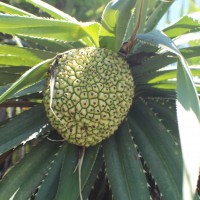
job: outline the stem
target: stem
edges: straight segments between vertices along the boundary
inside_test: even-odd
[[[142,11],[144,3],[144,0],[141,0],[140,8],[137,22],[133,32],[131,36],[131,37],[127,43],[123,44],[121,49],[125,54],[129,54],[133,46],[136,36],[137,33],[140,26],[141,21]]]

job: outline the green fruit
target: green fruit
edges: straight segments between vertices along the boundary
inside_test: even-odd
[[[127,62],[118,54],[107,49],[91,47],[85,47],[87,48],[74,49],[61,54],[59,59],[55,63],[57,64],[54,70],[55,78],[55,82],[53,90],[53,95],[50,95],[50,77],[48,78],[46,87],[44,91],[44,104],[47,115],[51,124],[63,138],[71,143],[81,146],[86,146],[86,147],[97,144],[114,133],[127,114],[131,105],[134,94],[134,87],[133,78]],[[52,99],[52,107],[50,104]]]

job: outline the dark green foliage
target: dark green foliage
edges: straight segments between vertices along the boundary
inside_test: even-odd
[[[64,141],[49,124],[42,103],[42,94],[48,74],[50,65],[58,54],[71,49],[92,46],[109,49],[118,52],[124,42],[128,41],[138,20],[140,4],[140,0],[121,0],[109,2],[106,7],[107,1],[51,1],[52,6],[42,1],[27,0],[26,2],[7,0],[7,4],[0,2],[0,100],[2,109],[0,119],[5,119],[1,124],[0,130],[0,172],[3,177],[0,183],[0,199],[42,199],[75,200],[80,199],[80,190],[79,175],[81,175],[81,192],[84,200],[88,198],[92,200],[110,199],[123,200],[127,199],[144,200],[149,199],[180,200],[199,199],[195,193],[199,170],[200,136],[199,82],[200,70],[197,59],[200,55],[200,48],[199,43],[191,41],[190,33],[197,37],[199,29],[199,19],[193,15],[186,16],[162,30],[153,30],[172,3],[158,0],[144,1],[140,27],[133,47],[126,58],[133,75],[135,86],[135,93],[132,106],[126,118],[113,136],[102,143],[86,149],[81,172],[74,171],[80,158],[81,148]],[[19,111],[14,118],[9,107],[20,107]],[[188,42],[179,39],[184,35],[188,38]],[[184,178],[187,173],[190,183]],[[53,6],[57,6],[66,12],[59,10]],[[192,66],[188,66],[187,61],[188,58]],[[4,118],[8,112],[10,119]],[[17,156],[23,150],[23,155]],[[89,20],[93,22],[84,22]]]

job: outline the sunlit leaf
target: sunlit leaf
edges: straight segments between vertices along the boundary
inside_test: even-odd
[[[200,25],[199,21],[200,17],[200,12],[196,12],[198,13],[191,14],[183,17],[175,23],[171,25],[163,30],[168,37],[173,38],[174,38],[183,34],[194,32],[196,32],[200,31]]]
[[[156,70],[159,70],[169,65],[177,62],[177,57],[176,55],[172,55],[166,52],[167,53],[157,54],[152,55],[154,56],[149,55],[148,59],[141,59],[140,62],[142,62],[137,64],[133,63],[130,56],[129,62],[130,66],[131,66],[134,73],[135,77],[141,80],[142,78],[143,80],[144,75],[148,75],[148,74],[156,72]],[[181,54],[187,59],[187,58],[191,58],[195,57],[200,56],[200,48],[199,46],[195,46],[193,47],[189,47],[180,49]],[[159,61],[162,60],[162,62]],[[136,58],[137,60],[137,55]]]
[[[33,0],[25,0],[28,2],[39,8],[50,15],[51,16],[57,19],[65,20],[71,22],[77,22],[77,20],[76,19],[61,11],[47,3],[43,1]]]
[[[15,16],[14,15],[0,14],[0,31],[4,33],[25,35],[33,37],[54,39],[57,40],[70,41],[74,41],[82,39],[86,39],[87,37],[92,41],[94,45],[98,46],[99,44],[98,38],[98,34],[100,26],[97,22],[84,22],[86,23],[80,22],[69,22],[62,20],[57,20],[45,18],[37,17]]]
[[[34,15],[23,10],[18,8],[2,2],[0,2],[0,11],[10,14],[14,14],[24,16],[34,16]]]
[[[138,28],[137,33],[143,33],[145,28],[147,14],[148,6],[148,1],[137,1],[137,2],[133,11],[132,12],[127,25],[126,30],[124,34],[123,41],[123,43],[128,41],[133,33],[133,32],[138,25]],[[141,10],[141,14],[140,12]]]
[[[177,71],[177,111],[179,130],[184,162],[183,180],[183,192],[184,200],[192,199],[196,189],[197,178],[199,174],[200,159],[199,155],[200,149],[199,140],[200,142],[200,114],[199,101],[193,82],[191,82],[192,78],[190,72],[183,69],[180,63],[179,63]]]
[[[31,37],[23,35],[24,36],[20,35],[20,39],[22,39],[27,46],[30,46],[35,49],[39,49],[52,52],[59,53],[66,51],[73,48],[77,48],[84,47],[84,44],[80,41],[70,42],[66,42],[58,40],[51,39],[45,38],[41,38]]]
[[[150,15],[149,13],[148,19],[146,23],[145,32],[148,32],[153,30],[158,23],[162,17],[166,12],[172,4],[175,1],[173,0],[171,1],[156,1],[156,5],[155,3],[154,7],[152,3],[150,3],[151,9],[149,9]]]
[[[0,48],[0,65],[15,66],[26,66],[31,67],[44,60],[51,58],[55,56],[55,54],[51,52],[45,51],[29,48],[25,48],[13,46],[5,45],[1,45]]]
[[[183,178],[183,194],[184,200],[193,198],[194,193],[196,189],[196,184],[198,176],[199,170],[200,158],[197,152],[200,152],[200,147],[197,141],[199,141],[200,125],[199,120],[200,122],[200,114],[199,101],[193,80],[191,73],[184,58],[180,52],[173,43],[167,36],[162,33],[158,31],[154,31],[147,34],[142,34],[138,36],[138,38],[169,51],[176,55],[180,61],[178,66],[177,81],[177,89],[176,87],[177,95],[177,111],[178,125],[180,134],[180,138],[182,150],[182,154],[184,163]],[[193,160],[195,157],[195,164],[194,161],[191,165],[191,152],[193,155]],[[188,149],[191,144],[192,148]],[[188,137],[188,132],[191,134]],[[192,132],[188,130],[193,130]]]
[[[125,31],[130,17],[131,15],[131,11],[134,7],[136,3],[136,0],[125,0],[127,1],[122,0],[118,0],[116,1],[112,1],[108,3],[102,15],[102,26],[103,28],[101,29],[100,36],[105,36],[101,39],[104,41],[101,41],[101,45],[106,45],[107,41],[106,39],[108,36],[108,40],[113,44],[109,44],[109,47],[113,50],[118,51],[121,47],[124,36]],[[110,32],[110,35],[106,34]],[[111,40],[109,39],[111,36]]]
[[[4,102],[5,100],[9,98],[16,93],[25,88],[32,85],[37,82],[39,81],[47,75],[47,73],[49,66],[52,61],[52,59],[49,59],[42,62],[25,72],[17,81],[13,83],[9,89],[4,92],[0,97],[0,103]]]

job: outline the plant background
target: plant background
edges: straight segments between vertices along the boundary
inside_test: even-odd
[[[61,10],[75,17],[79,20],[86,21],[93,19],[100,22],[100,17],[105,5],[110,1],[106,0],[82,0],[84,1],[76,0],[73,1],[69,0],[63,1],[65,0],[48,0],[47,3],[51,4]],[[158,25],[159,28],[163,28],[168,24],[173,22],[181,16],[188,13],[192,13],[194,11],[200,11],[200,1],[190,0],[176,0],[168,12],[163,18]],[[12,162],[14,163],[24,157],[25,153],[29,151],[31,147],[37,143],[37,140],[34,141],[25,145],[20,147],[18,151],[10,157],[9,153],[3,156],[5,157],[0,157],[0,178]],[[20,8],[31,12],[41,16],[47,16],[36,8],[27,4],[22,0],[5,0],[4,2],[15,6]],[[1,107],[0,110],[0,121],[11,117],[19,113],[26,108],[11,107],[6,109]],[[10,38],[7,35],[8,43]],[[71,2],[71,8],[69,5]]]

